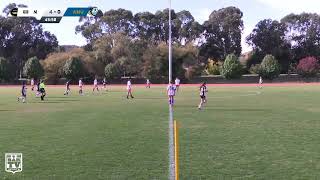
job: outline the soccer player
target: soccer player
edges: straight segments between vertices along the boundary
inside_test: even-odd
[[[201,109],[204,103],[205,104],[207,102],[206,97],[206,93],[208,92],[206,84],[206,82],[204,82],[200,87],[200,99],[201,97],[200,101],[200,105],[199,103],[198,108],[200,111]]]
[[[93,93],[96,89],[99,93],[98,82],[97,77],[96,79],[95,77],[94,82]]]
[[[22,96],[18,97],[18,101],[19,103],[21,99],[24,104],[26,101],[27,93],[27,89],[26,84],[27,83],[23,82],[21,91],[21,95]]]
[[[69,79],[66,83],[66,89],[64,95],[69,95],[70,91],[71,92],[70,86],[70,82]]]
[[[42,80],[41,79],[40,87],[41,97],[41,101],[44,101],[44,97],[46,96],[45,87],[44,81]]]
[[[31,91],[35,91],[34,90],[35,83],[33,77],[31,80],[30,86],[31,84]]]
[[[102,82],[103,86],[103,87],[107,92],[107,82],[105,77]]]
[[[180,79],[178,79],[178,76],[175,80],[175,83],[176,91],[178,91],[180,86]]]
[[[83,95],[83,82],[81,77],[79,80],[79,95]]]
[[[150,80],[148,78],[146,81],[146,88],[150,88],[151,86]]]
[[[36,97],[39,97],[41,93],[40,90],[40,79],[37,83],[37,90]]]
[[[127,99],[129,99],[129,95],[131,98],[134,98],[132,94],[132,88],[131,77],[127,82]]]
[[[262,89],[263,80],[261,76],[260,75],[259,84],[259,88]]]
[[[174,104],[174,98],[176,91],[176,87],[171,80],[168,86],[167,85],[167,89],[168,101],[171,106],[175,105]]]

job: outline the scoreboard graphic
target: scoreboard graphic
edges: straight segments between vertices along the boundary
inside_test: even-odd
[[[96,16],[99,10],[97,7],[70,7],[65,10],[59,9],[41,9],[21,8],[13,8],[11,11],[9,16],[16,17],[35,17],[41,23],[59,23],[63,17],[70,17],[91,16]]]

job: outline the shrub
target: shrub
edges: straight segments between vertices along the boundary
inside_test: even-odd
[[[66,78],[73,80],[75,80],[79,78],[84,75],[84,70],[82,62],[79,58],[73,57],[70,58],[70,59],[66,61],[65,65],[63,67],[63,72]]]
[[[221,65],[222,64],[218,64],[220,63],[213,60],[209,59],[211,60],[208,60],[208,62],[206,66],[205,72],[209,75],[220,75]]]
[[[44,68],[46,81],[47,81],[54,84],[54,83],[58,83],[59,79],[65,76],[63,70],[64,65],[65,65],[67,60],[73,57],[76,57],[80,59],[83,65],[83,73],[82,71],[83,76],[90,76],[92,77],[96,75],[99,76],[103,76],[104,72],[105,64],[98,59],[96,59],[93,52],[87,52],[83,50],[85,49],[79,48],[75,48],[65,52],[53,53],[48,56],[45,60],[41,61],[41,65],[42,64]]]
[[[304,77],[315,77],[317,74],[319,69],[319,65],[318,60],[314,57],[307,57],[300,60],[298,66],[297,65],[297,70],[298,74]]]
[[[256,74],[261,75],[261,65],[259,64],[255,64],[257,65],[253,65],[249,68],[251,69],[249,70],[251,74]]]
[[[272,80],[272,79],[277,78],[280,74],[281,69],[280,65],[276,59],[271,55],[266,55],[262,61],[261,65],[260,66],[260,75],[264,78]]]
[[[296,63],[292,63],[289,65],[288,74],[298,73],[297,72],[297,64]]]
[[[23,72],[24,76],[28,77],[29,78],[37,78],[35,79],[41,78],[44,74],[44,70],[37,57],[33,57],[28,59],[23,68]]]
[[[222,67],[221,74],[227,79],[231,79],[240,78],[242,74],[243,70],[243,68],[238,59],[234,54],[229,54],[226,58],[224,63]]]
[[[118,63],[112,63],[108,64],[105,68],[105,77],[109,79],[111,79],[120,78],[122,73],[121,70],[121,65]]]
[[[200,65],[196,65],[194,66],[190,66],[185,73],[185,78],[189,80],[196,76],[200,76],[203,70],[203,67],[199,66]]]

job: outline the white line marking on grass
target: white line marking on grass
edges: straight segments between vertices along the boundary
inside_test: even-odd
[[[174,143],[174,128],[173,111],[174,111],[172,106],[170,104],[169,107],[169,127],[168,131],[169,141],[169,154],[168,152],[169,160],[169,180],[174,180],[175,178],[175,159],[174,148],[175,150]]]

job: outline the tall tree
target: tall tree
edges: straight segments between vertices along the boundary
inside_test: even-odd
[[[133,19],[133,15],[131,11],[123,9],[119,8],[121,9],[113,10],[113,9],[106,12],[104,14],[101,18],[100,27],[102,30],[102,32],[109,34],[113,34],[119,32],[127,34],[125,35],[130,35],[132,31]]]
[[[2,57],[0,57],[0,80],[4,80],[6,81],[10,80],[11,77],[12,79],[13,74],[12,76],[11,65],[8,61],[8,60]]]
[[[100,38],[96,40],[93,44],[93,52],[97,60],[101,62],[105,65],[112,63],[118,63],[122,69],[122,72],[128,75],[136,75],[140,73],[141,67],[142,61],[141,63],[141,58],[147,46],[146,42],[141,40],[131,38],[123,33],[116,33],[111,35],[107,35],[107,34]]]
[[[75,29],[76,33],[80,33],[86,38],[88,43],[90,44],[94,41],[106,34],[110,35],[119,32],[124,33],[127,35],[133,35],[133,15],[131,11],[123,9],[119,8],[121,9],[114,10],[114,9],[107,11],[103,14],[100,10],[97,17],[91,18],[80,17],[79,22],[83,23],[82,24],[77,26],[76,27]]]
[[[251,34],[246,38],[247,43],[253,47],[256,56],[253,60],[248,62],[249,68],[253,64],[257,64],[261,62],[264,57],[268,54],[273,55],[279,62],[282,68],[282,72],[287,72],[292,59],[290,51],[290,43],[287,41],[285,31],[286,33],[286,27],[283,23],[270,19],[266,19],[259,22],[253,30]]]
[[[15,7],[27,7],[24,5],[17,5],[13,3],[8,5],[2,12],[6,15],[3,17],[0,16],[0,37],[1,41],[0,50],[0,55],[8,59],[15,67],[16,75],[18,75],[22,68],[26,60],[31,57],[35,56],[40,59],[43,59],[58,46],[58,42],[55,36],[48,32],[43,30],[42,25],[34,18],[12,18],[7,17],[11,9]]]
[[[180,43],[181,44],[187,44],[199,38],[199,36],[203,31],[202,26],[197,22],[195,20],[191,13],[188,11],[184,10],[177,13],[177,18],[180,22],[181,23],[181,27],[179,29],[179,35],[178,40]]]
[[[68,59],[63,67],[63,72],[66,78],[68,78],[70,80],[75,80],[84,75],[83,63],[82,62],[79,58],[75,57],[70,57],[72,58]]]
[[[201,47],[200,54],[205,57],[215,59],[224,60],[227,55],[233,53],[237,56],[239,56],[242,50],[241,45],[241,35],[243,28],[243,19],[242,21],[243,14],[239,8],[233,7],[226,7],[228,8],[223,8],[219,10],[212,12],[209,18],[209,20],[204,22],[204,31],[205,43]]]
[[[134,15],[134,22],[135,26],[134,37],[139,38],[139,39],[148,41],[152,43],[156,43],[157,22],[156,17],[155,15],[149,12],[141,12],[143,13],[138,13]]]
[[[313,56],[320,57],[320,15],[315,13],[302,13],[297,15],[295,14],[290,14],[284,17],[281,22],[285,24],[287,28],[286,34],[286,38],[291,42],[295,62],[297,62],[301,59],[308,56]]]
[[[168,43],[169,31],[169,9],[165,9],[162,11],[158,11],[155,13],[156,23],[157,24],[156,29],[156,39],[158,43],[164,42]],[[177,20],[177,16],[174,10],[172,8],[171,12],[172,28],[172,41],[175,42],[178,40],[179,34],[179,30],[181,26],[181,22],[178,18]]]

